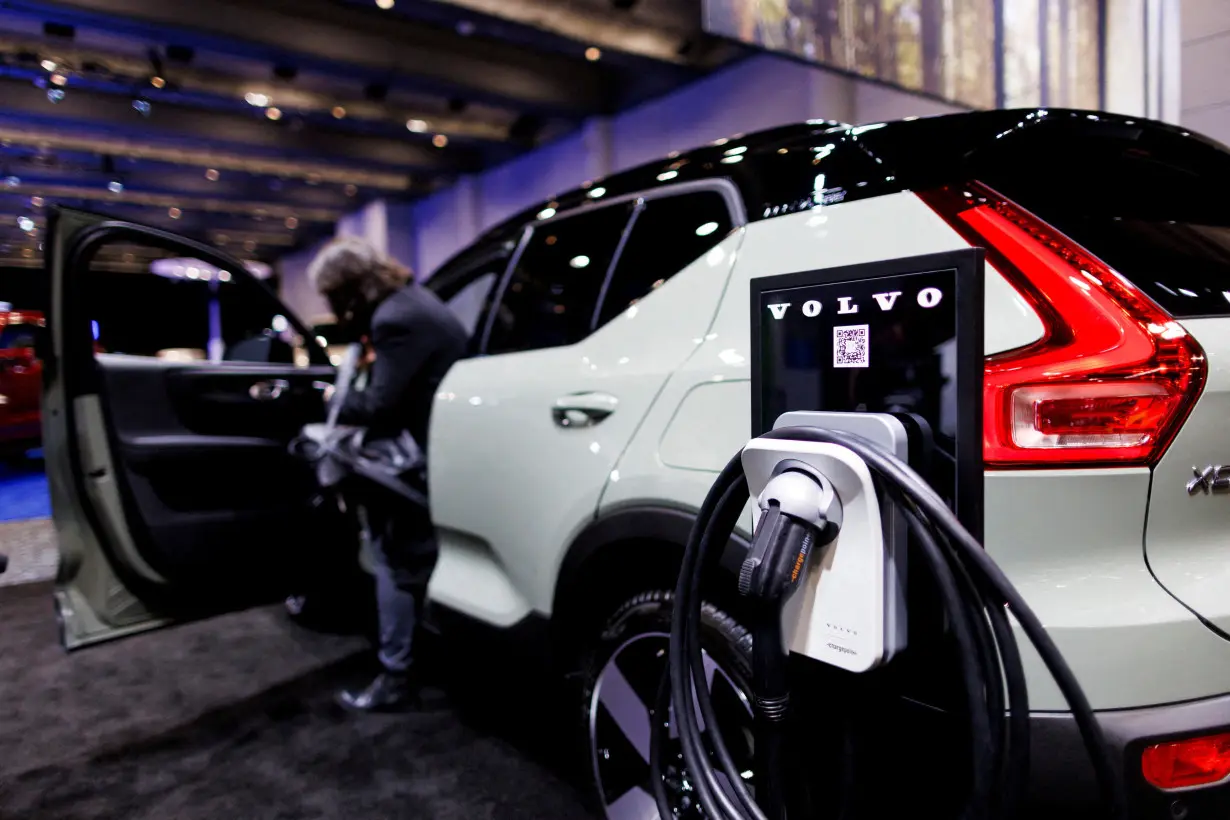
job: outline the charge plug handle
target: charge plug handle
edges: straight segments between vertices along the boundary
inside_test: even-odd
[[[782,608],[806,576],[807,563],[812,552],[836,539],[842,520],[842,505],[828,480],[816,469],[802,461],[787,459],[779,463],[757,501],[762,514],[749,553],[741,565],[738,582],[739,593],[752,602],[751,613],[753,640],[753,702],[756,726],[755,769],[765,816],[770,820],[784,820],[788,776],[786,749],[786,721],[789,705],[788,656],[782,632]]]

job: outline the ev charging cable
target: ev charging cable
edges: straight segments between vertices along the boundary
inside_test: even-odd
[[[826,477],[809,464],[784,458],[757,501],[763,513],[739,578],[739,589],[753,604],[753,668],[755,681],[757,798],[753,798],[723,740],[706,684],[700,636],[702,578],[714,569],[748,499],[741,450],[722,470],[704,501],[688,541],[675,594],[669,655],[669,696],[687,770],[705,815],[718,820],[782,820],[786,817],[784,731],[789,693],[780,615],[783,604],[798,587],[811,553],[833,540],[842,524],[843,506]],[[1009,818],[1023,800],[1029,765],[1029,713],[1024,673],[1009,611],[1038,652],[1072,710],[1110,817],[1127,818],[1126,804],[1099,724],[1073,673],[1037,617],[994,562],[929,485],[905,463],[860,435],[817,427],[787,427],[767,433],[761,439],[832,444],[846,449],[866,463],[882,495],[904,514],[916,546],[936,582],[959,655],[972,745],[969,797],[961,816],[970,820]],[[660,755],[656,743],[651,745],[655,797],[663,817],[672,816],[661,785]],[[660,706],[668,693],[664,686],[658,701]]]

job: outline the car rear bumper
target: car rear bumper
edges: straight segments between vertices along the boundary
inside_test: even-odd
[[[1230,731],[1230,694],[1220,697],[1156,707],[1098,712],[1098,716],[1117,767],[1117,775],[1125,787],[1132,820],[1221,820],[1230,816],[1230,782],[1175,792],[1163,792],[1144,781],[1141,768],[1141,754],[1145,747],[1156,743]],[[1098,799],[1095,779],[1076,724],[1070,713],[1035,713],[1032,720],[1031,743],[1031,798],[1039,807],[1046,809],[1051,820],[1070,817],[1092,817]]]

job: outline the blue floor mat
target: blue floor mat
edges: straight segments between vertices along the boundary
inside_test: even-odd
[[[51,507],[47,483],[42,460],[37,458],[30,458],[24,463],[17,466],[0,464],[0,521],[7,521],[51,517]]]

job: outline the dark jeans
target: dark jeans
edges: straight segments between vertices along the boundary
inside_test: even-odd
[[[417,627],[421,619],[427,586],[438,556],[438,545],[429,512],[404,501],[383,498],[366,501],[365,505],[372,538],[372,549],[379,619],[379,659],[386,670],[393,672],[405,672],[411,667],[413,660],[413,645]]]

